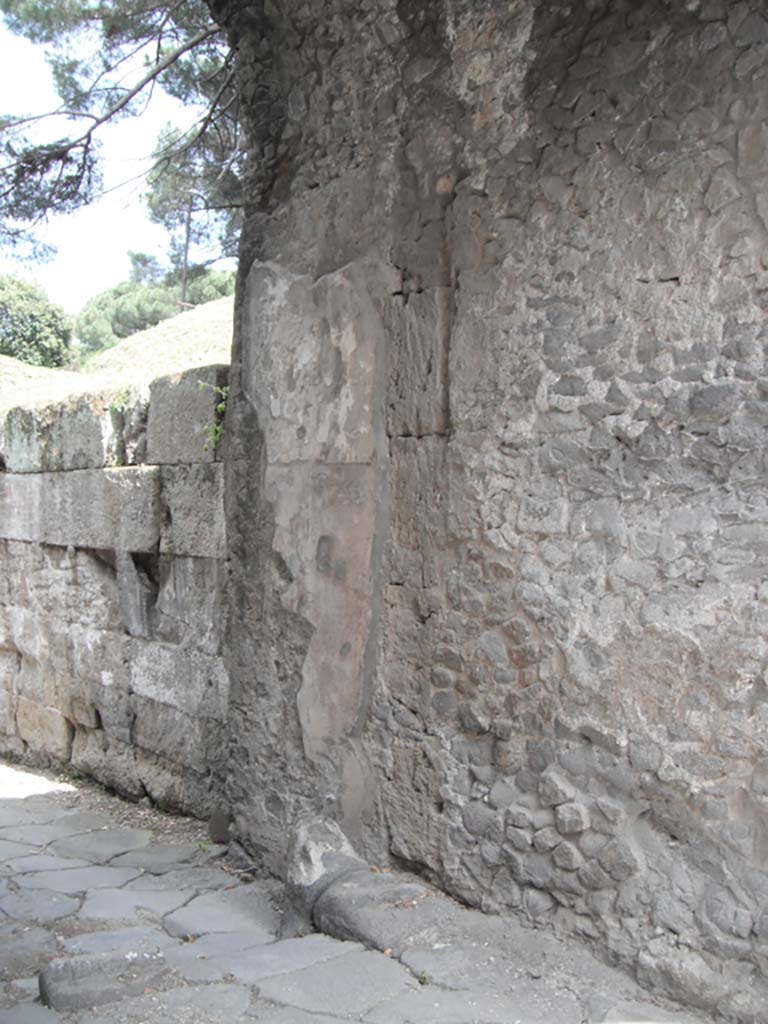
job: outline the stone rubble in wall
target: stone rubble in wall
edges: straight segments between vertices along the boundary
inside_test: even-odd
[[[357,732],[332,748],[322,788],[351,819],[358,812],[365,844],[426,872],[460,897],[488,909],[514,910],[581,936],[656,989],[744,1020],[759,1020],[766,998],[764,978],[766,875],[760,856],[766,793],[765,610],[765,313],[766,13],[759,3],[615,3],[477,5],[455,0],[382,9],[380,35],[369,5],[336,1],[318,18],[311,5],[290,6],[300,26],[275,37],[272,53],[291,89],[279,195],[270,194],[252,232],[275,280],[321,279],[373,264],[381,281],[398,274],[388,302],[366,285],[384,320],[386,378],[374,381],[387,423],[378,425],[388,467],[389,532],[365,570],[379,575],[383,605],[377,672],[364,698],[370,711],[362,755]],[[290,645],[282,677],[243,640],[240,725],[262,758],[239,751],[231,795],[244,836],[273,836],[314,798],[295,783],[310,729],[292,713],[295,693],[315,686],[280,586],[250,589],[260,642],[275,650]],[[287,368],[264,361],[279,345],[285,308],[275,300],[270,328],[257,323],[259,274],[243,299],[242,364],[264,366],[263,391],[282,391]],[[313,566],[297,557],[291,568],[290,604],[311,636],[318,623],[302,597]],[[273,552],[269,515],[290,515],[275,499],[260,532],[241,529],[245,545],[263,565]],[[268,795],[251,800],[263,759],[283,762],[287,777],[270,769]],[[282,747],[259,723],[266,718],[289,724],[291,740]],[[348,779],[384,779],[368,804]],[[267,418],[257,449],[268,457],[276,434]],[[249,700],[246,680],[256,667],[264,690]],[[329,332],[356,322],[346,305]],[[258,463],[243,459],[235,479],[245,480]]]

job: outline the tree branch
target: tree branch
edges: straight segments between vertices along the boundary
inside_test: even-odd
[[[108,121],[127,106],[145,87],[176,62],[182,55],[195,47],[205,40],[219,33],[221,29],[216,25],[199,32],[169,54],[161,61],[152,66],[145,76],[105,113],[96,118],[95,122],[83,135],[71,141],[71,146],[74,147],[89,140],[95,130]]]

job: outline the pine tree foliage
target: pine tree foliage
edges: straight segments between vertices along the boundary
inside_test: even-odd
[[[49,214],[70,212],[93,201],[100,194],[99,129],[103,124],[141,112],[158,85],[199,112],[193,126],[182,132],[165,132],[158,145],[148,194],[154,217],[162,222],[187,216],[191,206],[195,216],[213,214],[218,231],[226,221],[231,232],[237,226],[236,208],[242,202],[240,176],[244,148],[233,54],[204,0],[170,0],[164,3],[141,0],[0,0],[0,13],[10,30],[46,47],[61,106],[55,111],[20,116],[0,115],[0,245],[28,244],[30,227],[40,224]],[[171,210],[171,190],[162,184],[164,173],[173,174],[180,213]]]

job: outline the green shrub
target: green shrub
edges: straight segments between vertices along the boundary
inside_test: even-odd
[[[0,280],[0,353],[36,366],[61,367],[67,361],[71,336],[71,321],[62,308],[50,302],[42,288],[9,275],[1,275]]]

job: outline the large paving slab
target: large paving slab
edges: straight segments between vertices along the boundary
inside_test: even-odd
[[[171,938],[159,925],[155,927],[147,926],[131,926],[114,930],[103,930],[83,933],[66,940],[63,944],[64,951],[71,955],[98,954],[122,954],[152,952],[165,949],[178,945],[178,940]]]
[[[87,894],[78,917],[84,920],[101,920],[113,922],[127,921],[134,923],[140,923],[146,920],[159,919],[177,909],[192,899],[196,895],[194,891],[175,890],[161,891],[128,891],[121,889],[108,888],[95,890]]]
[[[13,891],[0,898],[0,909],[11,918],[24,922],[46,923],[61,919],[77,912],[80,906],[79,899],[47,889]]]
[[[41,1005],[32,1003],[22,1003],[17,1006],[0,1011],[0,1024],[59,1024],[62,1018],[54,1011]]]
[[[63,814],[54,821],[43,824],[28,823],[0,829],[0,840],[10,840],[38,846],[44,846],[56,840],[109,827],[110,822],[101,815],[85,812],[79,813]]]
[[[77,867],[18,875],[16,881],[19,886],[31,890],[45,888],[61,893],[73,894],[99,888],[117,888],[139,876],[139,869],[114,867],[99,865],[89,865],[85,867]]]
[[[361,1016],[379,1005],[387,1003],[418,988],[418,984],[408,970],[396,961],[380,953],[366,951],[352,953],[332,961],[329,969],[327,962],[288,974],[265,979],[259,986],[260,997],[278,1004],[293,1006],[311,1012],[318,1009],[340,1016]]]
[[[197,941],[177,947],[166,954],[167,961],[188,981],[217,981],[229,976],[240,982],[255,985],[266,979],[325,963],[353,952],[362,952],[364,948],[356,944],[338,941],[322,935],[313,935],[303,938],[258,945],[252,938],[255,933],[225,933],[214,936],[206,936]],[[218,939],[218,943],[210,941]]]
[[[472,991],[478,987],[478,978],[482,978],[485,987],[506,991],[527,984],[532,975],[517,959],[504,956],[499,948],[481,943],[451,943],[428,947],[415,948],[404,952],[399,959],[417,978],[428,979],[429,984],[448,990],[461,991]]]
[[[89,861],[69,858],[63,858],[41,852],[7,861],[6,866],[15,874],[21,875],[42,872],[48,872],[89,866]]]
[[[280,920],[279,915],[264,887],[256,883],[237,886],[233,891],[209,893],[196,897],[180,910],[166,917],[164,925],[169,934],[179,936],[194,936],[214,932],[224,932],[255,929],[262,929],[265,942],[275,938]]]
[[[34,846],[0,838],[0,862],[4,862],[13,858],[27,856],[35,852]]]
[[[525,1024],[583,1024],[583,1011],[581,1003],[572,994],[552,992],[545,986],[532,986],[527,988],[517,987],[510,993],[479,988],[470,992],[447,991],[426,984],[418,991],[411,991],[375,1009],[364,1018],[371,1024],[390,1024],[394,1021],[405,1024],[509,1024],[515,1020]]]
[[[150,873],[160,873],[177,868],[180,863],[188,862],[199,856],[201,852],[199,844],[185,844],[177,846],[154,844],[150,847],[146,847],[130,850],[113,858],[111,864],[119,866],[139,867]]]
[[[97,1010],[80,1015],[78,1024],[235,1024],[249,1009],[254,995],[248,987],[229,984],[213,984],[206,986],[179,988],[164,992],[147,994],[131,1000],[118,1002],[104,1006]]]
[[[152,836],[148,830],[128,829],[108,829],[102,831],[85,833],[58,840],[50,845],[50,850],[60,856],[86,859],[92,863],[105,863],[126,852],[145,847],[150,843]]]
[[[217,867],[178,867],[177,868],[161,874],[143,873],[122,887],[127,890],[152,891],[172,888],[177,889],[200,890],[216,889],[233,886],[233,877]]]
[[[69,809],[56,804],[49,798],[33,796],[21,799],[16,798],[4,799],[0,801],[0,828],[13,827],[22,824],[47,824],[69,813]]]
[[[194,970],[189,965],[194,961],[204,962],[221,958],[230,958],[250,951],[256,947],[264,947],[263,929],[257,928],[244,931],[224,932],[212,933],[188,940],[170,939],[175,944],[174,948],[167,951],[167,961],[183,972]]]

